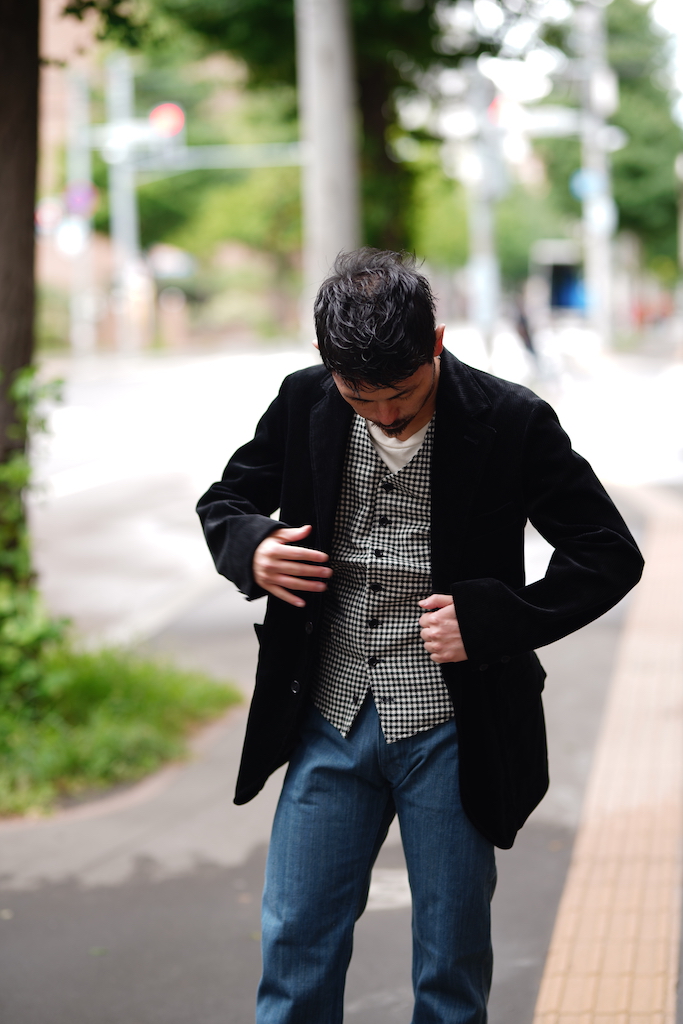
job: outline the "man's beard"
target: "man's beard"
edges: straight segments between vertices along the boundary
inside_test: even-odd
[[[418,414],[417,412],[413,415],[394,422],[390,427],[372,420],[369,421],[377,427],[379,427],[386,436],[391,437],[395,437],[401,434],[412,421],[413,421]]]
[[[412,421],[417,417],[434,393],[437,381],[436,372],[436,366],[433,364],[432,375],[432,381],[429,391],[419,409],[411,415],[395,422],[391,425],[387,426],[372,420],[368,421],[381,429],[384,434],[389,437],[395,437],[401,434]]]

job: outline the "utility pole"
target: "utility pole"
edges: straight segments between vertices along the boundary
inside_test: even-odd
[[[469,235],[468,292],[469,319],[475,325],[482,336],[489,359],[492,354],[493,339],[500,306],[500,274],[495,235],[495,204],[505,191],[505,176],[501,158],[499,133],[489,114],[489,109],[495,96],[495,91],[491,81],[482,75],[475,62],[471,62],[467,69],[469,86],[468,99],[477,122],[477,133],[472,142],[470,174],[465,167],[465,182],[467,186]]]
[[[302,176],[304,253],[303,322],[307,329],[310,320],[310,309],[315,292],[339,252],[356,248],[360,239],[357,150],[357,133],[349,17],[346,0],[295,0],[298,89],[301,130],[305,151]]]
[[[67,207],[76,243],[72,254],[70,308],[70,342],[73,350],[78,353],[86,353],[94,351],[96,345],[94,280],[91,250],[91,214],[94,201],[94,188],[92,182],[92,165],[89,132],[89,92],[87,79],[82,72],[73,71],[69,73],[68,88]]]
[[[116,345],[118,351],[135,350],[143,345],[145,321],[152,301],[147,294],[149,283],[143,269],[140,253],[132,127],[134,123],[134,86],[130,58],[124,53],[114,53],[107,62],[107,111],[109,124],[113,130],[104,154],[109,166],[109,191],[111,230],[114,254],[114,306]]]
[[[616,225],[616,210],[611,191],[610,171],[605,120],[615,112],[618,106],[618,86],[616,76],[607,63],[604,10],[598,0],[585,0],[576,10],[576,39],[581,63],[582,107],[582,182],[584,261],[589,323],[598,334],[603,345],[609,346],[612,332],[612,238]]]

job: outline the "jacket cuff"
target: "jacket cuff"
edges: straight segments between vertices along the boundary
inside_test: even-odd
[[[229,557],[225,566],[217,566],[222,574],[233,581],[250,602],[268,594],[253,578],[253,555],[259,544],[268,536],[276,530],[287,527],[286,523],[259,515],[250,515],[239,518],[234,524],[234,533],[240,536],[233,535],[229,551],[238,554],[234,561]]]
[[[507,662],[516,655],[527,652],[530,648],[526,646],[527,630],[522,624],[514,593],[500,581],[492,578],[483,578],[455,583],[451,589],[463,643],[469,660],[473,667],[484,668],[495,662]]]

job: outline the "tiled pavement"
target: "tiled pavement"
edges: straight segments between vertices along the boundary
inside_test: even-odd
[[[675,1021],[680,942],[683,815],[683,504],[661,491],[641,490],[630,495],[639,503],[648,520],[644,549],[647,565],[626,619],[567,880],[558,913],[534,1018],[535,1024],[671,1024]]]

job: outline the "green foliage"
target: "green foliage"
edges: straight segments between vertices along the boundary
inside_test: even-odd
[[[16,375],[9,391],[16,417],[9,436],[14,446],[5,462],[0,464],[0,814],[21,813],[31,808],[48,808],[59,795],[134,779],[183,752],[183,739],[189,726],[210,718],[239,698],[234,690],[197,675],[146,662],[112,651],[90,654],[74,652],[65,637],[65,623],[48,617],[34,585],[23,498],[30,483],[30,464],[24,449],[26,437],[45,427],[39,410],[44,400],[56,398],[60,384],[38,385],[33,367]]]
[[[430,265],[437,267],[451,268],[463,265],[467,261],[468,245],[468,232],[465,190],[459,183],[447,177],[443,171],[436,146],[422,145],[423,158],[415,165],[415,182],[411,206],[411,246],[419,257],[425,258]]]
[[[129,0],[73,0],[65,5],[62,13],[74,16],[81,20],[92,11],[97,12],[102,18],[100,39],[111,39],[125,46],[137,47],[147,35],[147,23],[142,5],[138,5],[133,11]]]
[[[36,303],[35,326],[36,344],[39,350],[67,348],[69,343],[69,298],[68,293],[60,289],[48,286],[37,282],[36,287]]]
[[[79,653],[60,642],[43,659],[41,676],[20,688],[3,685],[0,719],[0,814],[15,814],[33,810],[49,810],[58,798],[137,779],[169,760],[183,756],[188,729],[212,718],[241,699],[237,691],[201,675],[142,660],[120,652]]]
[[[502,278],[506,285],[517,286],[528,276],[530,252],[533,243],[540,239],[550,237],[557,238],[568,237],[568,220],[556,207],[552,193],[536,190],[530,191],[517,184],[496,206],[496,228],[497,246]]]
[[[185,227],[168,234],[169,240],[200,255],[210,252],[222,241],[229,238],[257,249],[284,257],[300,248],[300,218],[299,173],[297,168],[262,168],[250,172],[230,186],[218,185],[205,189],[199,200],[195,216]]]
[[[456,53],[443,48],[438,55],[435,48],[437,0],[349,0],[360,113],[363,223],[366,244],[399,249],[408,242],[409,200],[414,185],[413,166],[393,160],[387,151],[387,138],[396,122],[394,95],[398,87],[412,82],[435,63],[457,65],[463,57],[498,49],[495,42],[474,42]],[[78,16],[93,8],[100,12],[104,33],[121,40],[121,11],[130,11],[128,42],[153,50],[153,39],[170,40],[177,34],[193,34],[207,52],[223,51],[245,62],[251,87],[293,85],[296,78],[294,18],[294,0],[136,0],[127,5],[118,0],[72,0],[67,11]],[[504,6],[511,17],[523,16],[529,0]]]
[[[55,396],[60,384],[39,385],[36,381],[34,367],[28,367],[19,372],[12,383],[9,391],[15,414],[14,422],[8,431],[9,449],[6,460],[0,464],[0,705],[14,711],[23,705],[30,706],[43,677],[43,658],[46,650],[61,637],[62,625],[47,616],[34,589],[29,538],[24,507],[24,496],[30,480],[31,470],[25,446],[27,436],[45,427],[39,411],[41,401]]]
[[[422,145],[422,158],[414,163],[415,185],[411,205],[411,244],[416,253],[434,267],[455,268],[466,264],[469,250],[466,196],[463,186],[446,176],[439,160],[437,146]],[[546,190],[529,191],[517,184],[496,206],[496,225],[497,245],[503,279],[506,284],[514,286],[528,276],[530,248],[535,241],[544,237],[564,237],[567,232],[567,217],[556,206],[552,195]]]
[[[0,583],[23,589],[31,588],[32,580],[28,534],[25,519],[23,497],[30,478],[30,466],[24,444],[29,435],[44,428],[44,423],[39,410],[41,402],[56,396],[60,388],[60,381],[41,386],[36,381],[34,367],[26,367],[17,373],[9,388],[9,395],[14,411],[14,420],[7,430],[8,453],[5,461],[0,463]]]
[[[619,208],[621,228],[632,231],[641,238],[651,262],[662,256],[672,258],[676,255],[677,194],[678,190],[674,169],[675,156],[683,149],[683,133],[671,115],[671,95],[662,71],[668,64],[671,56],[669,39],[653,25],[649,9],[628,0],[616,0],[607,9],[610,60],[619,77],[621,99],[620,108],[613,120],[628,133],[631,142],[613,156],[613,177],[615,198]]]
[[[625,130],[629,138],[628,144],[612,156],[614,196],[618,207],[620,228],[632,232],[640,238],[651,266],[660,266],[662,256],[671,260],[675,256],[678,188],[674,172],[674,158],[683,148],[683,133],[672,117],[672,98],[662,77],[662,68],[668,66],[670,41],[653,26],[649,9],[630,0],[615,0],[606,9],[610,61],[619,78],[620,106],[611,121]],[[536,143],[547,164],[555,205],[569,215],[580,217],[580,203],[570,194],[570,177],[581,165],[580,146],[577,139],[558,139]]]

